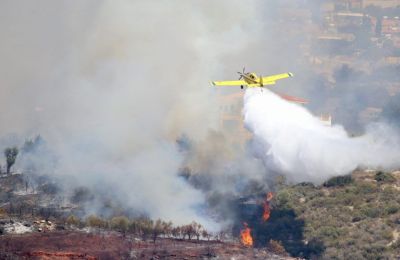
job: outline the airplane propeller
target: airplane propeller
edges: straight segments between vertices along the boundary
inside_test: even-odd
[[[237,72],[240,76],[238,80],[242,79],[244,74],[245,74],[245,67],[243,67],[243,71],[241,72]]]

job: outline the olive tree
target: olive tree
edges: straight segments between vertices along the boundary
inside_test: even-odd
[[[125,236],[129,226],[129,220],[127,217],[123,216],[118,216],[120,217],[113,217],[110,222],[110,227],[120,232]]]
[[[6,162],[7,174],[9,174],[12,166],[15,162],[19,151],[17,147],[9,147],[4,150],[4,154],[6,158]]]

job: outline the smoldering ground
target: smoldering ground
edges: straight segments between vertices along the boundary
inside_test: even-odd
[[[107,195],[131,208],[155,218],[159,217],[179,223],[188,222],[194,219],[210,226],[215,225],[203,208],[207,204],[222,205],[227,197],[246,195],[257,190],[267,190],[269,174],[262,160],[253,157],[250,153],[231,146],[225,138],[229,133],[218,132],[219,108],[215,90],[208,86],[209,81],[215,79],[230,79],[238,68],[251,64],[247,69],[271,74],[292,71],[300,80],[295,85],[288,81],[280,83],[279,87],[307,97],[315,85],[306,77],[312,73],[304,67],[306,58],[302,54],[301,44],[311,41],[309,37],[302,37],[301,26],[292,21],[282,22],[281,8],[300,8],[304,3],[289,4],[279,1],[225,1],[196,3],[189,1],[113,1],[58,2],[42,0],[34,2],[5,0],[0,3],[0,57],[0,80],[1,134],[14,133],[20,137],[4,145],[20,145],[24,137],[40,133],[46,141],[46,149],[40,148],[32,155],[19,158],[16,167],[23,167],[36,162],[38,174],[49,173],[61,179],[67,191],[80,186],[89,187],[94,193]],[[193,147],[184,153],[175,142],[183,134],[187,134]],[[101,206],[94,202],[87,205],[88,213],[101,212]],[[300,33],[288,37],[285,31],[296,25]],[[191,166],[191,175],[185,178],[181,173],[185,165]]]

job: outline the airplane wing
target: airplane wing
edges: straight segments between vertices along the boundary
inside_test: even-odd
[[[259,88],[262,86],[259,84],[247,84],[247,87],[252,88],[257,88],[255,87]],[[266,84],[264,85],[268,85],[270,84]]]
[[[293,73],[292,73],[288,72],[290,73],[285,73],[279,74],[263,77],[262,80],[264,83],[264,84],[268,84],[270,82],[274,82],[271,84],[274,84],[276,80],[285,79],[283,78],[293,77]]]
[[[300,98],[296,97],[283,94],[278,94],[280,97],[286,100],[297,103],[303,104],[307,104],[308,102],[307,100]]]
[[[249,85],[243,80],[237,80],[235,81],[214,81],[211,83],[215,86],[234,86]]]

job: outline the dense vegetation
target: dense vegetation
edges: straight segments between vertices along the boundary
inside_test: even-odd
[[[316,243],[319,248],[318,257],[325,259],[394,259],[400,255],[399,225],[400,221],[400,201],[398,181],[393,174],[385,172],[359,172],[348,176],[336,177],[329,180],[322,186],[304,183],[292,186],[283,186],[277,193],[275,199],[275,210],[292,210],[296,216],[296,220],[304,222],[303,233],[304,244]],[[299,247],[299,252],[288,246],[294,246],[286,241],[281,241],[288,251],[301,255],[304,248]],[[284,225],[280,233],[286,232]],[[303,256],[312,257],[312,255],[308,255],[303,252]]]

